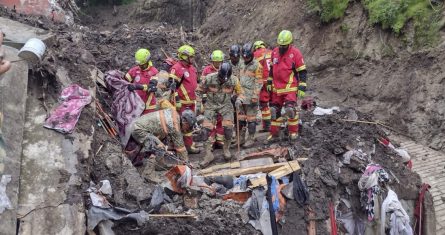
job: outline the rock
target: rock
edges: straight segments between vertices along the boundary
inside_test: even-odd
[[[186,194],[183,197],[183,201],[184,207],[188,208],[195,209],[199,207],[198,203],[199,199],[196,195],[192,195]]]
[[[318,177],[317,178],[321,176],[321,173],[319,168],[317,166],[314,170],[314,174]]]
[[[87,64],[90,64],[95,63],[95,59],[93,55],[90,52],[86,50],[82,50],[81,53],[80,57],[81,61],[82,61]]]
[[[176,212],[177,208],[177,206],[173,203],[168,203],[170,204],[165,204],[161,205],[161,207],[159,213],[164,214],[172,214]]]
[[[111,32],[107,30],[106,31],[102,31],[101,30],[100,35],[104,37],[108,37],[111,36]]]

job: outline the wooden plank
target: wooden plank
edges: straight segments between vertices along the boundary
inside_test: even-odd
[[[271,157],[268,157],[264,158],[259,158],[255,159],[247,160],[240,161],[240,166],[241,168],[245,168],[257,166],[261,166],[274,164],[274,162],[272,158]]]
[[[269,175],[273,176],[278,179],[300,169],[300,164],[299,166],[298,161],[293,161],[269,173]],[[260,178],[250,180],[250,184],[249,188],[255,188],[255,187],[267,185],[266,177],[265,176]]]
[[[205,174],[202,176],[223,176],[225,175],[236,176],[248,174],[261,173],[259,172],[267,173],[275,170],[285,165],[292,164],[295,162],[298,164],[298,161],[294,160],[296,161],[287,162],[272,164],[273,165],[260,166],[245,168],[233,169],[229,169],[222,171]]]
[[[231,169],[240,168],[240,162],[236,161],[238,162],[234,162],[215,165],[211,167],[209,167],[199,171],[198,173],[202,175],[209,174],[216,171],[224,169]]]

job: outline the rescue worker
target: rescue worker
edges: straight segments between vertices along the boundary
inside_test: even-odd
[[[205,80],[205,76],[212,73],[218,72],[220,66],[224,59],[224,53],[220,50],[217,50],[213,51],[210,57],[211,64],[205,66],[202,72],[200,81],[204,81]],[[216,125],[216,140],[214,146],[216,149],[217,147],[222,148],[224,144],[224,130],[222,126],[222,119],[221,115],[218,115],[216,119],[217,120]],[[207,95],[203,94],[202,98],[203,98]]]
[[[262,41],[257,41],[253,44],[254,50],[254,58],[262,65],[263,69],[263,85],[260,92],[259,99],[260,108],[262,115],[262,128],[263,126],[262,132],[269,132],[270,128],[271,120],[271,115],[269,107],[270,95],[267,89],[267,80],[269,76],[269,73],[271,61],[271,50],[267,49],[265,43]]]
[[[242,52],[243,62],[240,66],[240,83],[244,92],[245,100],[244,98],[242,108],[237,110],[239,117],[238,117],[240,128],[240,146],[249,147],[255,142],[256,124],[256,120],[258,111],[259,97],[260,91],[263,85],[263,69],[260,63],[254,59],[252,43],[246,43],[242,48]],[[246,128],[248,133],[247,140],[246,137]]]
[[[243,63],[241,59],[241,48],[239,45],[235,44],[231,46],[229,50],[230,63],[232,68],[232,73],[239,78],[239,69],[241,64]]]
[[[188,162],[188,156],[183,139],[183,133],[190,133],[196,123],[196,117],[193,111],[189,109],[183,110],[183,111],[180,117],[176,110],[170,108],[153,112],[142,116],[136,119],[131,125],[131,135],[141,147],[141,153],[153,153],[153,143],[157,148],[166,149],[162,142],[168,140],[173,144],[176,151],[176,156],[182,160]],[[155,156],[151,155],[144,163],[144,169],[143,176],[148,180],[156,183],[161,182],[155,173],[155,168],[157,164],[161,168],[167,168],[163,157],[159,157],[157,161]]]
[[[179,61],[173,65],[170,71],[170,76],[172,87],[176,92],[174,97],[175,101],[176,108],[181,115],[184,110],[189,109],[195,112],[195,107],[196,95],[195,91],[197,88],[197,74],[196,69],[193,64],[194,61],[195,51],[191,46],[187,45],[182,45],[178,50],[178,57]],[[187,149],[188,153],[192,154],[196,154],[200,152],[194,145],[193,141],[192,132],[184,133],[184,142]]]
[[[150,59],[151,55],[149,49],[139,49],[135,54],[135,59],[137,66],[132,67],[125,75],[126,80],[132,83],[127,88],[131,91],[135,91],[141,98],[145,104],[145,109],[141,115],[156,111],[156,104],[157,78],[158,70],[152,65],[152,61]]]
[[[290,139],[295,140],[298,135],[298,127],[299,115],[297,111],[297,97],[302,98],[305,96],[307,72],[303,57],[299,49],[292,45],[293,39],[292,33],[288,30],[284,30],[279,33],[277,40],[278,47],[274,48],[272,52],[272,64],[268,80],[268,90],[272,92],[270,104],[271,114],[271,123],[270,134],[265,143],[271,143],[279,134],[280,127],[284,117],[281,117],[281,109],[284,107],[288,130]]]
[[[240,108],[243,102],[244,97],[240,82],[237,77],[232,75],[232,70],[231,66],[228,62],[224,62],[217,73],[213,73],[206,76],[203,82],[203,93],[207,95],[203,101],[205,107],[203,127],[204,128],[203,135],[205,135],[205,156],[203,162],[199,165],[202,167],[206,167],[214,160],[214,156],[212,152],[212,147],[215,136],[215,127],[216,117],[219,113],[222,117],[222,125],[224,129],[224,139],[223,154],[225,160],[229,161],[232,157],[229,148],[233,133],[234,119],[233,115],[234,111],[231,99],[233,95],[237,96],[235,103],[236,107]]]

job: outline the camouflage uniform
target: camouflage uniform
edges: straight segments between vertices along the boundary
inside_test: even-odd
[[[234,110],[231,100],[233,94],[237,95],[239,100],[243,100],[243,91],[240,83],[237,77],[233,75],[226,81],[222,85],[218,77],[218,73],[213,73],[206,76],[202,86],[203,93],[207,95],[207,100],[204,105],[205,109],[204,113],[205,119],[203,125],[207,132],[205,147],[207,153],[203,165],[209,164],[208,160],[213,160],[213,155],[207,156],[211,154],[211,147],[215,139],[215,126],[217,114],[222,115],[222,125],[224,129],[224,155],[226,159],[231,159],[229,148],[232,137],[234,118],[233,116]]]
[[[150,135],[154,136],[160,140],[163,140],[167,138],[172,142],[176,149],[178,156],[185,160],[188,160],[188,156],[185,148],[183,140],[183,136],[180,129],[180,118],[178,113],[172,108],[168,108],[144,115],[135,120],[132,124],[131,131],[132,129],[132,136],[139,144],[144,145],[142,151],[149,151],[145,145],[145,143]],[[161,143],[160,141],[157,143]]]
[[[246,125],[248,130],[249,134],[247,142],[244,144],[246,147],[253,144],[255,132],[256,132],[256,119],[258,111],[259,99],[259,94],[261,89],[263,85],[263,69],[260,63],[257,60],[253,59],[248,64],[242,63],[240,67],[240,81],[242,88],[245,92],[244,93],[245,98],[243,101],[243,108],[239,110],[240,132],[241,143],[244,143],[246,132]]]

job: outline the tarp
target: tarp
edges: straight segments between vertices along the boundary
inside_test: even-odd
[[[91,102],[92,98],[89,91],[83,88],[76,84],[72,84],[64,89],[61,94],[59,98],[62,102],[59,106],[55,108],[45,122],[44,127],[55,130],[62,133],[72,133],[77,123],[80,116],[82,110],[85,106]]]
[[[105,80],[107,87],[111,92],[113,97],[112,107],[112,115],[119,129],[119,135],[121,142],[122,146],[126,146],[129,140],[131,135],[130,130],[130,125],[136,118],[140,117],[143,112],[145,108],[145,104],[141,98],[135,92],[131,92],[126,88],[130,83],[123,79],[125,74],[120,71],[116,70],[112,70],[107,72],[105,76]]]

